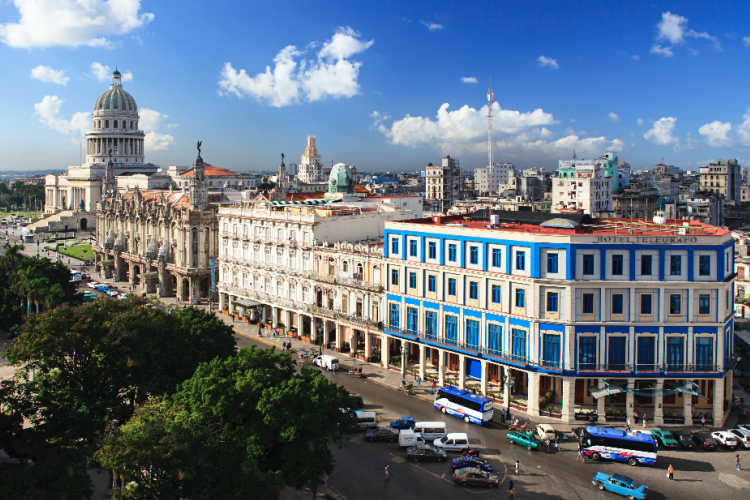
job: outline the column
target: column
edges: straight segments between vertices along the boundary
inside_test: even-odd
[[[488,378],[488,362],[485,360],[481,360],[481,376],[480,391],[483,396],[487,396]]]
[[[465,387],[465,368],[466,360],[464,354],[458,354],[459,363],[458,386],[459,389],[463,390]]]
[[[685,392],[682,393],[683,403],[683,407],[684,425],[689,426],[693,424],[692,409],[692,394]],[[689,384],[693,381],[688,379],[683,381],[685,384]]]
[[[540,375],[535,372],[527,372],[528,383],[527,386],[527,414],[531,416],[539,416],[539,393]]]
[[[636,423],[634,420],[634,401],[635,379],[627,379],[627,388],[628,392],[626,394],[626,421],[630,423],[630,425],[634,427]]]
[[[303,325],[304,327],[304,316],[300,313],[298,313],[297,316],[297,325],[296,325],[298,333],[298,334],[301,338],[304,334]]]
[[[284,324],[287,331],[294,326],[293,324],[292,317],[292,313],[290,310],[286,310],[285,313],[285,320]]]
[[[371,357],[371,334],[367,331],[365,332],[364,333],[364,351],[365,349],[364,356],[366,361],[369,361]]]
[[[502,369],[504,374],[503,385],[503,402],[507,408],[509,408],[510,396],[510,381],[511,373],[509,368],[503,366]]]
[[[323,328],[323,345],[327,347],[330,342],[330,338],[328,325],[328,321],[324,320],[321,320]]]
[[[271,314],[272,318],[272,327],[276,328],[278,326],[279,322],[278,320],[279,312],[277,308],[272,306],[271,308],[272,312]]]
[[[606,400],[606,396],[603,396],[597,399],[597,413],[598,417],[597,422],[600,423],[606,423],[606,411],[605,406]],[[598,387],[601,391],[605,386],[604,379],[598,379]]]
[[[713,426],[720,429],[724,423],[724,378],[713,380],[714,387],[713,396]]]
[[[419,376],[420,380],[424,380],[425,374],[425,364],[426,360],[425,353],[426,349],[425,345],[420,343],[419,346]]]
[[[358,340],[358,337],[357,330],[353,329],[354,328],[348,327],[351,332],[351,334],[349,343],[350,349],[349,347],[350,355],[353,356],[356,354],[356,348]],[[342,327],[342,331],[343,329],[345,327]]]
[[[334,326],[336,334],[335,345],[336,351],[340,351],[343,345],[343,343],[344,327],[334,322]]]
[[[400,345],[401,363],[400,370],[402,379],[404,379],[406,372],[406,368],[408,357],[408,349],[407,340],[400,340]]]
[[[562,421],[566,423],[574,423],[575,419],[575,379],[571,377],[564,377],[562,380]]]
[[[197,291],[198,287],[197,283],[197,279],[193,277],[189,277],[191,278],[188,278],[189,282],[189,289],[190,303],[193,304],[197,301]]]
[[[438,386],[443,387],[445,384],[445,353],[443,349],[438,349]]]
[[[225,294],[223,293],[219,293],[219,311],[223,311],[225,307]]]
[[[655,405],[654,416],[654,425],[661,426],[664,422],[663,415],[664,417],[663,408],[663,398],[664,380],[660,379],[656,381]]]
[[[381,333],[381,362],[383,367],[387,369],[388,367],[389,360],[388,337],[385,333]]]

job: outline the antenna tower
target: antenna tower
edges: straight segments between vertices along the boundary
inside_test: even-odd
[[[495,101],[494,98],[494,92],[490,83],[487,94],[488,109],[487,113],[488,127],[488,165],[491,169],[494,164],[493,145],[492,120],[492,107]]]

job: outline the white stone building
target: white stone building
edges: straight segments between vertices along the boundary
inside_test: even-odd
[[[450,207],[454,200],[459,199],[460,187],[460,179],[461,175],[459,161],[447,155],[442,158],[441,165],[428,164],[425,168],[425,199],[426,203],[434,211],[446,212]]]
[[[297,179],[303,183],[311,184],[323,182],[323,167],[321,161],[321,157],[317,150],[316,143],[316,138],[313,136],[308,136],[306,149],[301,156],[299,165],[297,167]]]
[[[588,214],[596,217],[606,215],[612,210],[612,198],[611,177],[604,176],[604,169],[594,164],[587,163],[582,165],[573,164],[569,166],[559,168],[557,175],[552,180],[552,198],[551,213],[577,212]]]
[[[508,184],[509,174],[514,171],[513,163],[503,162],[488,166],[474,169],[474,186],[475,190],[478,195],[484,195],[494,193],[498,191],[501,185]]]

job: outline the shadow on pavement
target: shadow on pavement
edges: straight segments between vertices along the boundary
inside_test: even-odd
[[[659,457],[655,466],[657,468],[661,468],[666,469],[671,464],[677,473],[680,471],[696,471],[707,472],[716,471],[712,463],[674,457]]]

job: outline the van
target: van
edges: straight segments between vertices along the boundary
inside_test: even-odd
[[[402,447],[423,447],[425,444],[425,440],[420,434],[416,433],[411,429],[401,429],[399,432],[399,446]]]
[[[337,358],[331,355],[324,354],[317,357],[313,360],[313,364],[322,368],[324,368],[330,371],[334,371],[338,370],[339,362]]]
[[[425,441],[431,442],[446,435],[446,424],[443,422],[417,422],[414,427],[414,432],[421,434]]]
[[[377,416],[375,412],[357,410],[354,412],[356,417],[359,429],[366,429],[373,428],[377,427]]]

